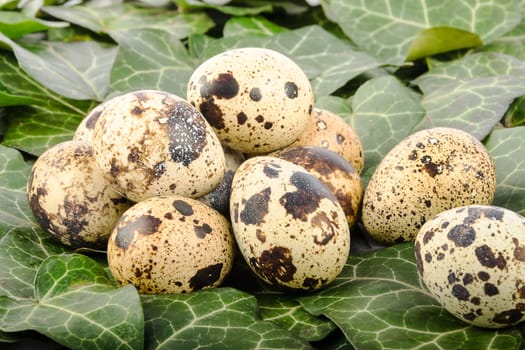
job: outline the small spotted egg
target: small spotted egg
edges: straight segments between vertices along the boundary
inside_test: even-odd
[[[101,114],[105,107],[109,102],[110,100],[103,102],[93,108],[82,120],[77,127],[73,136],[73,140],[78,141],[85,141],[91,143],[92,141],[94,128]]]
[[[132,284],[143,294],[184,293],[219,286],[230,271],[233,263],[234,241],[229,221],[216,211],[197,200],[173,195],[149,198],[134,205],[125,212],[112,231],[108,244],[108,262],[111,273],[120,284]]]
[[[319,108],[314,108],[312,115],[305,129],[298,139],[290,146],[303,146],[310,145],[323,147],[337,153],[351,163],[357,172],[360,173],[364,165],[364,155],[361,141],[358,135],[352,127],[343,118],[336,114],[327,110]]]
[[[223,178],[225,169],[225,158],[221,144],[211,127],[201,113],[186,101],[175,95],[160,91],[150,90],[141,90],[132,92],[113,98],[105,105],[94,128],[92,141],[94,157],[105,178],[117,191],[133,201],[140,201],[152,196],[173,194],[196,198],[213,190]]]
[[[416,261],[420,276],[431,294],[451,313],[463,321],[476,326],[492,328],[501,328],[517,324],[525,320],[525,218],[510,210],[494,206],[476,205],[468,205],[444,211],[428,221],[422,226],[415,239],[415,249]]]
[[[228,147],[224,147],[224,152],[226,164],[226,170],[222,181],[213,191],[197,199],[210,206],[218,211],[226,217],[230,217],[229,205],[231,190],[231,186],[234,174],[236,170],[245,159],[244,153],[233,150]]]
[[[469,134],[458,129],[437,127],[416,132],[404,139],[385,156],[373,173],[364,194],[362,209],[362,221],[366,230],[375,240],[387,244],[413,240],[418,231],[426,221],[442,211],[463,205],[476,204],[491,204],[495,194],[496,182],[494,164],[483,144]]]
[[[266,156],[258,156],[246,160],[236,171],[232,185],[230,207],[232,227],[240,252],[254,273],[270,285],[284,289],[310,291],[319,289],[327,285],[337,277],[342,270],[349,255],[350,241],[350,234],[344,211],[335,197],[320,181],[302,167],[282,159]]]
[[[286,160],[303,167],[322,182],[334,195],[341,205],[346,215],[347,221],[350,226],[354,225],[357,221],[362,199],[364,189],[361,178],[352,165],[345,159],[338,154],[330,150],[316,146],[290,146],[271,155]]]
[[[289,58],[273,50],[260,48],[240,48],[226,51],[210,58],[197,67],[190,78],[187,89],[187,100],[199,109],[213,127],[222,143],[231,148],[246,153],[267,153],[284,147],[295,141],[304,130],[312,112],[314,97],[310,82],[302,69]]]
[[[82,248],[105,249],[110,232],[122,213],[132,204],[116,192],[107,184],[95,165],[90,144],[82,141],[66,141],[50,148],[38,157],[32,168],[27,186],[27,195],[31,210],[38,224],[54,238],[63,244],[75,248]]]

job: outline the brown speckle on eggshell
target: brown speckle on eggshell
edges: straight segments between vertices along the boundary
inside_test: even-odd
[[[525,269],[525,218],[515,212],[501,207],[481,205],[469,205],[443,211],[428,221],[422,226],[415,239],[415,248],[416,262],[420,276],[428,289],[447,310],[460,319],[475,326],[493,328],[502,328],[521,323],[525,318],[525,281],[522,276]]]
[[[425,222],[442,211],[455,207],[472,204],[491,204],[495,194],[496,183],[494,163],[482,143],[469,134],[458,129],[439,127],[419,131],[405,138],[388,153],[374,171],[365,191],[362,208],[362,221],[367,232],[377,241],[388,244],[413,240],[418,231]]]
[[[124,213],[112,232],[108,244],[108,261],[111,272],[120,284],[133,284],[142,294],[187,293],[194,291],[219,286],[230,271],[233,263],[234,247],[234,240],[228,220],[216,211],[197,200],[179,196],[160,196],[147,199],[136,204]]]
[[[238,168],[233,180],[230,207],[232,227],[241,253],[253,271],[263,280],[272,285],[286,289],[311,291],[319,289],[330,283],[341,271],[348,257],[350,244],[350,234],[344,211],[335,197],[320,181],[302,167],[282,159],[265,156],[259,156],[248,159]]]
[[[210,58],[197,67],[190,78],[187,89],[187,100],[199,109],[214,129],[223,144],[240,152],[262,154],[285,147],[295,141],[306,127],[312,111],[314,98],[312,88],[306,75],[298,65],[287,57],[273,50],[261,48],[240,48],[226,51]]]
[[[220,142],[203,115],[186,101],[176,95],[154,90],[142,90],[125,94],[111,99],[104,108],[95,126],[92,140],[94,156],[98,165],[107,181],[118,191],[132,200],[139,201],[156,195],[181,195],[193,198],[201,196],[213,190],[223,178],[225,169],[225,158]]]
[[[68,246],[75,248],[82,248],[105,249],[109,234],[114,225],[124,211],[132,204],[116,192],[106,183],[96,166],[92,154],[92,149],[89,143],[81,141],[66,141],[50,148],[38,157],[32,168],[27,186],[27,195],[30,207],[38,224],[44,229],[55,239]]]

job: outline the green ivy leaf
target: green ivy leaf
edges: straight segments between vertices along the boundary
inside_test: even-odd
[[[525,217],[525,158],[522,153],[525,148],[525,127],[516,127],[514,128],[495,129],[489,136],[485,144],[489,152],[495,163],[497,183],[494,204],[513,210]]]
[[[314,92],[317,97],[328,95],[347,83],[351,79],[362,73],[377,67],[381,64],[375,59],[367,54],[357,51],[347,42],[340,39],[329,33],[317,25],[313,25],[278,33],[273,36],[260,35],[248,36],[234,35],[210,42],[204,54],[205,57],[209,57],[229,49],[252,46],[264,47],[278,51],[289,57],[302,68],[311,81]]]
[[[502,118],[512,101],[516,98],[525,94],[525,80],[516,77],[504,75],[467,79],[462,81],[449,83],[423,96],[421,103],[426,111],[425,119],[417,126],[416,130],[431,127],[443,126],[455,128],[468,132],[478,139],[481,140],[487,136],[493,128]]]
[[[493,51],[507,54],[515,57],[525,62],[525,40],[522,39],[525,35],[525,19],[509,32],[503,36],[491,42],[479,49],[479,50],[484,51]]]
[[[22,107],[14,109],[10,109],[8,113],[9,123],[3,142],[4,145],[19,149],[31,154],[37,156],[54,145],[64,141],[71,140],[77,126],[86,114],[79,114],[66,110],[61,109],[56,106],[35,106],[31,107]]]
[[[420,2],[416,2],[409,0],[388,0],[380,2],[357,0],[331,0],[321,2],[329,16],[338,23],[346,34],[361,48],[386,62],[393,64],[399,64],[404,61],[414,40],[421,31],[435,27],[450,27],[477,34],[485,42],[489,42],[503,35],[519,23],[521,19],[520,11],[515,1],[511,0],[506,0],[495,2],[488,2],[480,0],[454,1],[455,0],[441,1],[436,0]],[[439,52],[438,47],[429,47],[426,54]],[[443,50],[448,51],[447,47],[441,46]]]
[[[47,22],[36,18],[32,18],[22,13],[14,11],[0,11],[0,33],[2,33],[6,36],[12,39],[16,39],[30,33],[44,31],[52,27],[64,27],[69,24],[62,22]]]
[[[242,36],[254,36],[258,35],[270,37],[278,33],[287,31],[289,30],[272,22],[271,22],[263,17],[258,16],[254,17],[235,17],[227,21],[223,29],[223,37]]]
[[[27,202],[26,189],[28,176],[31,168],[24,160],[21,154],[16,150],[0,145],[0,238],[11,228],[17,227],[21,228],[26,227],[30,227],[34,225],[32,214]]]
[[[37,271],[42,262],[49,257],[55,255],[64,254],[66,251],[63,246],[51,240],[49,236],[39,228],[29,229],[18,229],[8,229],[0,239],[0,274],[0,296],[7,296],[11,300],[24,300],[34,298],[35,292],[34,282]]]
[[[109,73],[117,52],[117,47],[109,46],[92,41],[66,43],[58,42],[47,42],[41,41],[24,48],[0,33],[0,41],[10,46],[14,53],[20,66],[36,80],[51,90],[65,97],[74,99],[102,101],[108,92],[109,82]]]
[[[467,325],[444,310],[427,291],[419,277],[415,261],[413,244],[405,243],[386,248],[365,256],[351,256],[340,276],[328,287],[315,295],[300,298],[299,301],[306,310],[316,315],[325,315],[338,325],[351,343],[358,349],[411,349],[415,348],[434,349],[478,349],[487,348],[518,349],[521,344],[521,332],[515,327],[502,330],[489,330]]]
[[[281,327],[291,332],[300,338],[310,341],[316,341],[324,339],[326,336],[336,329],[335,324],[328,319],[314,316],[306,311],[293,297],[283,294],[272,294],[269,293],[256,295],[259,306],[260,315],[264,320],[273,322]]]
[[[310,348],[309,344],[269,321],[262,320],[257,312],[257,301],[252,295],[230,288],[215,288],[187,294],[175,295],[144,295],[142,299],[144,311],[146,336],[145,349],[193,349],[197,348],[238,349],[306,349]]]
[[[406,61],[412,61],[434,55],[456,50],[479,47],[483,44],[481,39],[477,34],[459,29],[448,27],[434,27],[425,29],[415,36],[408,50]]]
[[[450,83],[455,83],[473,78],[489,77],[493,76],[504,75],[519,77],[525,77],[525,62],[511,56],[496,52],[480,52],[462,56],[461,58],[448,62],[434,64],[430,66],[429,72],[421,75],[417,78],[413,80],[425,94],[429,94],[443,86]]]
[[[185,98],[188,80],[196,66],[195,62],[188,54],[183,44],[174,36],[165,32],[151,29],[140,30],[130,30],[121,38],[119,52],[111,74],[111,85],[112,89],[123,92],[144,89],[157,89],[170,92]]]
[[[118,42],[125,39],[129,30],[155,29],[180,39],[187,38],[190,34],[199,33],[204,33],[214,25],[213,21],[204,13],[198,13],[188,14],[176,13],[160,8],[141,8],[128,4],[117,3],[109,6],[85,5],[67,6],[47,6],[43,8],[43,11],[55,17],[75,24],[97,33],[104,33],[109,35]]]
[[[513,101],[504,115],[503,122],[506,127],[525,126],[525,96],[522,96]]]
[[[359,87],[352,99],[352,105],[353,115],[349,121],[360,138],[364,149],[365,163],[363,170],[365,180],[369,177],[375,168],[386,154],[405,137],[409,135],[424,116],[425,112],[419,101],[419,96],[391,75],[370,80]]]
[[[138,292],[130,285],[116,290],[108,278],[104,278],[105,270],[94,261],[84,255],[74,254],[70,255],[51,256],[42,262],[35,279],[35,300],[15,300],[8,297],[0,297],[0,329],[5,332],[16,332],[26,330],[35,330],[65,346],[77,349],[142,349],[143,341],[143,315]]]

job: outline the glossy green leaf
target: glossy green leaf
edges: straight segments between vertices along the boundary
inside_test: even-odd
[[[94,261],[84,255],[75,254],[71,255],[53,255],[43,261],[37,272],[35,280],[35,300],[16,300],[5,296],[0,298],[0,327],[3,331],[14,332],[25,330],[35,330],[70,348],[81,349],[142,349],[144,329],[142,309],[137,291],[131,286],[116,289],[105,275],[104,269]]]
[[[129,30],[136,30],[155,29],[180,39],[185,38],[194,33],[204,33],[214,24],[205,13],[186,14],[176,13],[159,8],[142,8],[127,4],[116,3],[112,4],[110,1],[110,6],[97,6],[97,4],[75,5],[77,6],[48,6],[43,8],[43,11],[55,17],[75,24],[97,33],[104,33],[109,35],[118,42],[126,38]]]
[[[358,75],[379,66],[379,62],[371,56],[353,49],[349,43],[338,38],[316,25],[312,25],[289,31],[278,33],[271,37],[265,35],[247,36],[238,35],[226,37],[220,40],[210,42],[204,56],[209,57],[228,49],[241,47],[254,46],[264,47],[278,51],[289,57],[303,69],[311,81],[314,92],[317,97],[328,95],[336,90]]]
[[[24,48],[0,33],[0,41],[10,46],[14,53],[20,66],[32,77],[51,90],[65,97],[82,100],[95,100],[102,101],[108,92],[109,84],[109,73],[117,52],[116,47],[105,45],[93,41],[68,43],[54,42],[40,42]]]
[[[258,16],[256,17],[234,17],[225,24],[223,31],[223,37],[240,36],[253,36],[257,35],[270,36],[289,30],[272,22],[271,22],[263,17]]]
[[[261,294],[257,295],[257,299],[261,316],[264,320],[273,322],[283,328],[288,330],[300,338],[310,341],[315,341],[322,340],[336,328],[335,324],[326,318],[320,317],[316,317],[306,311],[293,297],[282,294]]]
[[[45,31],[51,27],[44,21],[35,18],[31,18],[19,12],[13,11],[0,11],[0,33],[2,33],[6,36],[12,39],[19,38],[27,34],[36,32]],[[62,27],[69,25],[66,23],[57,23],[54,25]]]
[[[55,255],[64,254],[66,251],[63,246],[51,240],[48,234],[37,228],[31,229],[12,228],[12,229],[2,229],[3,234],[0,240],[0,275],[0,296],[7,296],[11,300],[26,300],[35,297],[35,288],[34,283],[37,270],[44,260],[51,256]],[[0,319],[3,314],[0,311]]]
[[[492,348],[509,349],[519,349],[521,342],[521,334],[518,328],[510,328],[496,331],[469,326],[444,310],[428,292],[420,280],[415,262],[413,244],[405,243],[390,247],[365,256],[356,256],[350,257],[341,275],[329,287],[315,295],[302,297],[298,300],[307,310],[315,315],[325,315],[338,325],[351,343],[358,349],[486,349]]]
[[[525,126],[525,96],[522,96],[512,102],[505,114],[503,120],[504,125],[508,127],[521,126]]]
[[[120,50],[111,74],[111,85],[112,89],[123,92],[144,89],[158,89],[173,93],[182,97],[186,97],[186,89],[189,78],[196,67],[196,63],[188,54],[183,44],[174,36],[162,31],[148,29],[146,30],[130,30],[120,42]]]
[[[36,156],[39,155],[49,148],[58,143],[72,139],[75,129],[86,114],[79,114],[66,110],[61,109],[56,106],[36,106],[30,107],[22,107],[8,110],[9,124],[3,142],[4,145],[16,148]]]
[[[525,78],[505,75],[499,75],[490,77],[474,78],[447,84],[423,96],[421,103],[426,111],[425,119],[417,126],[418,130],[424,128],[442,126],[457,128],[470,133],[479,140],[485,138],[496,124],[500,121],[511,103],[514,99],[525,94]]]
[[[433,27],[431,28],[425,29],[415,36],[408,50],[406,60],[411,61],[455,50],[479,47],[483,44],[481,38],[476,34],[464,30],[448,27]]]
[[[350,123],[361,139],[364,151],[365,161],[363,172],[369,175],[386,154],[398,143],[412,132],[413,128],[420,123],[425,113],[417,95],[398,80],[391,76],[374,78],[361,85],[352,99],[352,106],[353,114]]]
[[[26,163],[20,153],[16,150],[0,145],[0,238],[6,233],[8,229],[16,227],[30,227],[34,225],[31,211],[28,205],[26,193],[27,181],[31,166]]]
[[[512,0],[504,0],[496,2],[489,2],[481,0],[468,0],[462,1],[448,0],[444,1],[438,0],[421,1],[401,0],[369,1],[361,0],[327,0],[322,3],[329,16],[337,22],[348,36],[361,48],[388,63],[399,64],[405,60],[414,40],[423,30],[435,27],[450,27],[477,34],[484,43],[500,37],[509,31],[521,21],[521,15],[517,3]],[[436,46],[432,53],[440,52]],[[450,50],[445,46],[441,46],[446,51]]]
[[[431,64],[430,71],[413,80],[425,94],[429,94],[443,86],[450,83],[455,83],[473,78],[488,77],[502,75],[506,75],[525,78],[525,62],[511,56],[496,52],[480,52],[467,55],[453,61],[435,64]]]
[[[516,128],[499,129],[495,129],[487,139],[485,144],[495,164],[497,184],[494,204],[513,210],[525,216],[525,158],[523,152],[525,148],[525,127],[514,127]]]
[[[142,296],[144,310],[146,339],[145,349],[190,349],[203,348],[226,349],[306,349],[310,348],[309,344],[271,322],[262,320],[257,311],[257,301],[252,295],[230,288],[215,288],[187,294],[177,295]]]
[[[267,12],[271,12],[274,4],[278,6],[278,2],[274,2],[272,5],[269,1],[263,1],[259,2],[255,1],[245,1],[243,6],[234,6],[226,4],[217,5],[209,4],[201,1],[195,0],[181,0],[177,1],[178,5],[182,8],[190,11],[194,10],[211,9],[221,12],[228,15],[237,16],[258,15]]]

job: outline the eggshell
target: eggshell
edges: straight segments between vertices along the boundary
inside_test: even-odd
[[[261,279],[274,286],[294,290],[313,291],[326,286],[337,277],[342,270],[349,254],[350,234],[344,211],[335,197],[320,181],[300,166],[276,157],[260,156],[248,159],[238,168],[233,180],[230,207],[232,226],[240,252],[250,267]]]
[[[54,238],[63,244],[75,248],[82,248],[105,249],[110,232],[122,213],[132,204],[116,192],[110,187],[99,172],[92,156],[92,149],[89,143],[80,141],[66,141],[50,148],[38,157],[32,168],[27,186],[27,195],[31,210],[38,224]]]
[[[295,141],[304,130],[312,112],[314,98],[312,88],[307,76],[298,65],[289,58],[273,50],[249,47],[229,50],[210,58],[197,67],[190,78],[187,89],[187,100],[199,109],[214,129],[223,144],[233,149],[248,153],[265,153],[285,147]]]
[[[114,98],[104,107],[95,126],[92,140],[94,157],[105,178],[117,191],[133,201],[140,201],[153,196],[164,195],[180,195],[195,198],[203,195],[213,190],[223,178],[225,169],[225,159],[223,150],[219,140],[201,113],[180,97],[166,92],[151,90],[142,90],[128,93]]]
[[[491,204],[495,194],[496,182],[494,164],[483,144],[467,133],[458,129],[438,127],[417,132],[404,139],[388,153],[374,171],[365,191],[362,208],[362,221],[366,230],[375,240],[387,244],[413,240],[418,231],[425,222],[442,211],[463,205],[476,204]]]
[[[348,161],[338,154],[330,150],[316,146],[290,146],[271,155],[286,160],[303,167],[322,182],[334,195],[344,210],[348,223],[351,226],[357,222],[364,190],[361,178],[353,166]]]
[[[291,146],[307,146],[309,145],[322,147],[332,151],[338,154],[350,162],[357,172],[360,173],[364,165],[364,155],[361,140],[355,130],[340,116],[330,111],[319,108],[314,108],[312,115],[304,131],[299,137]]]
[[[463,321],[476,326],[492,328],[501,328],[517,324],[525,320],[525,218],[510,210],[494,206],[469,205],[444,211],[428,221],[422,226],[415,240],[415,253],[419,273],[427,288],[448,311]]]
[[[234,241],[230,225],[227,219],[211,208],[196,200],[179,196],[166,196],[164,197],[152,197],[136,204],[124,213],[112,232],[108,244],[108,262],[111,273],[120,284],[132,284],[142,293],[152,294],[175,293],[186,293],[220,285],[231,269],[233,261]]]

